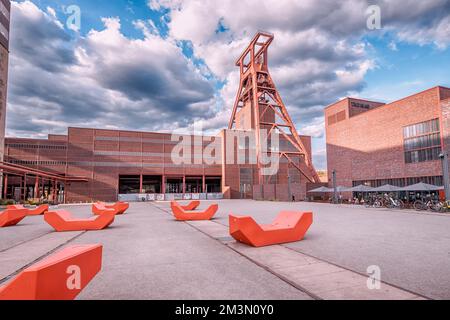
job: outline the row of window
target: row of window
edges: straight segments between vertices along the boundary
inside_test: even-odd
[[[434,119],[432,120],[416,124],[410,126],[404,127],[404,137],[405,139],[414,137],[430,133],[435,133],[440,131],[439,123],[439,119]]]
[[[8,160],[7,162],[12,164],[23,165],[28,165],[35,166],[39,165],[44,166],[53,166],[66,165],[66,161],[44,161],[26,160]]]
[[[329,116],[328,119],[328,125],[331,125],[344,120],[346,119],[346,110],[339,112],[335,114]]]
[[[441,145],[441,138],[439,133],[435,133],[433,134],[425,135],[408,139],[407,138],[404,142],[405,151],[411,151],[411,150],[427,148],[439,146]]]
[[[417,177],[401,178],[389,179],[367,180],[353,181],[353,187],[361,185],[365,185],[376,188],[384,185],[388,184],[399,187],[404,187],[422,182],[425,183],[438,186],[443,186],[443,176],[428,176],[426,177]]]
[[[48,145],[28,144],[16,143],[12,143],[10,144],[6,144],[7,147],[22,149],[38,149],[57,150],[66,150],[68,146],[64,145]]]
[[[412,151],[405,152],[405,163],[417,163],[421,162],[439,160],[439,156],[441,153],[441,147],[434,147],[436,148],[431,148]]]

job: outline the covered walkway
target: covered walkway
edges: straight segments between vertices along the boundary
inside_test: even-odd
[[[41,202],[45,201],[53,203],[65,203],[65,196],[64,187],[67,182],[87,182],[89,179],[82,177],[72,177],[14,164],[4,162],[0,162],[0,169],[2,185],[2,191],[1,195],[4,200],[11,199],[17,202],[27,202],[25,201]]]

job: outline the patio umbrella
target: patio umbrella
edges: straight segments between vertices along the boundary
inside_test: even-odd
[[[371,190],[374,192],[395,192],[402,191],[402,188],[395,186],[387,184],[373,189]]]
[[[329,188],[323,186],[309,191],[307,192],[311,193],[326,193],[333,192],[333,190]]]
[[[401,191],[435,191],[444,189],[444,187],[442,186],[436,186],[420,182],[421,183],[419,183],[402,188],[401,187]]]
[[[349,188],[341,186],[337,186],[337,188],[336,188],[338,193],[342,192],[346,192],[351,191],[350,189],[352,188]],[[334,189],[332,188],[330,188],[332,193],[333,191],[334,193]]]
[[[359,185],[357,186],[356,186],[352,188],[348,189],[348,191],[357,192],[369,192],[373,191],[373,188],[369,186],[363,185]]]

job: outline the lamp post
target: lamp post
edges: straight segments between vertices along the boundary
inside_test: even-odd
[[[336,178],[336,170],[333,170],[332,173],[332,177],[333,193],[333,203],[336,204],[338,203],[337,189]]]
[[[439,157],[440,158],[442,163],[443,179],[444,186],[445,190],[445,194],[446,200],[450,200],[450,195],[449,176],[449,170],[448,157],[448,153],[444,152],[440,154]]]

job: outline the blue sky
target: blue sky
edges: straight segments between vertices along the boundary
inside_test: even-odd
[[[371,31],[366,28],[367,15],[365,11],[374,1],[359,0],[331,1],[303,1],[249,0],[241,3],[239,13],[231,1],[185,0],[115,1],[99,0],[28,0],[14,2],[12,11],[10,77],[7,130],[9,136],[42,137],[49,133],[65,133],[67,126],[80,126],[119,129],[149,130],[188,129],[194,124],[202,124],[208,133],[215,133],[227,125],[238,84],[238,75],[234,62],[256,31],[264,29],[275,34],[275,40],[270,50],[270,68],[277,85],[299,131],[313,136],[314,161],[317,168],[326,169],[323,107],[346,96],[389,102],[437,85],[450,86],[450,0],[406,0],[402,2],[387,0],[375,1],[381,8],[382,29]],[[78,5],[81,10],[81,30],[76,33],[64,25],[68,17],[64,11],[68,5]]]

